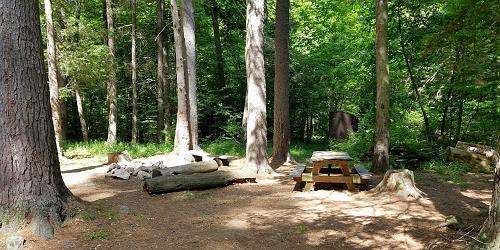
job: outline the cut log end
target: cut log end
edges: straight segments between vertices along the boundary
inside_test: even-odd
[[[395,194],[399,197],[405,200],[410,198],[417,199],[421,198],[426,194],[420,190],[416,187],[414,179],[414,175],[412,171],[405,169],[403,170],[390,170],[386,172],[382,181],[374,188],[370,192],[379,194],[380,193],[388,193]]]

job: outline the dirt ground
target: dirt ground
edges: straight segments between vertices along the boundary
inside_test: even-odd
[[[211,190],[178,192],[151,196],[141,190],[141,182],[136,180],[126,181],[104,178],[107,168],[97,159],[82,159],[78,160],[64,160],[62,164],[63,177],[73,193],[84,201],[83,206],[84,210],[80,215],[66,223],[56,234],[56,240],[43,241],[27,237],[26,249],[463,249],[476,233],[487,214],[492,184],[491,176],[487,174],[468,174],[465,180],[471,184],[466,188],[442,181],[438,175],[419,171],[415,173],[417,186],[427,194],[426,198],[415,201],[402,201],[390,196],[372,196],[364,192],[351,193],[345,190],[319,190],[305,193],[293,191],[294,183],[287,174],[291,167],[281,167],[278,171],[283,176],[261,179],[254,183],[238,184]],[[444,221],[445,217],[451,213],[464,219],[463,229],[455,230],[435,226]],[[99,239],[89,240],[91,231],[107,235]],[[95,218],[85,218],[84,214],[94,214]],[[124,205],[128,208],[128,212],[120,212]],[[373,184],[381,179],[377,175]]]

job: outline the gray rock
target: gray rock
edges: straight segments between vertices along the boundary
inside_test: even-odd
[[[128,180],[130,177],[130,173],[128,172],[124,169],[118,169],[114,170],[111,174],[111,176],[117,178],[125,180]]]
[[[124,169],[131,174],[133,174],[136,168],[132,167],[133,166],[129,166]]]
[[[125,205],[121,205],[119,208],[119,213],[122,214],[126,214],[130,213],[130,209],[129,207]]]
[[[139,171],[137,175],[137,179],[138,178],[141,180],[150,179],[152,177],[151,173],[150,173],[143,171]]]
[[[116,163],[113,163],[108,166],[108,171],[106,172],[110,172],[114,170],[114,169],[118,169],[122,167],[120,165]]]
[[[6,243],[6,250],[18,250],[22,249],[25,241],[23,237],[19,235],[15,235],[17,236],[14,236],[7,238]]]

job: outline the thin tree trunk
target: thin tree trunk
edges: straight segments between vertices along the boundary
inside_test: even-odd
[[[87,143],[89,139],[88,136],[88,129],[85,118],[83,108],[83,102],[81,96],[81,91],[79,86],[78,83],[74,83],[73,89],[75,94],[76,101],[79,118],[81,129],[83,141]]]
[[[75,42],[78,43],[80,42],[80,27],[81,9],[81,0],[77,0],[76,3],[75,17],[76,21],[75,23],[76,31],[75,38]]]
[[[132,128],[131,143],[138,143],[138,129],[137,124],[138,108],[137,101],[138,97],[137,88],[137,70],[136,47],[136,40],[137,34],[136,36],[137,23],[136,19],[137,11],[137,0],[131,0],[132,10],[132,31],[131,38],[132,46],[131,51],[132,81]]]
[[[187,68],[184,69],[187,70],[189,88],[188,86],[189,115],[190,135],[191,145],[191,149],[199,150],[198,127],[197,98],[196,64],[196,56],[195,33],[195,18],[194,13],[193,0],[182,0],[183,6],[182,13],[183,29],[185,45]]]
[[[164,49],[163,40],[164,17],[164,0],[157,0],[157,24],[156,28],[157,34],[156,40],[157,46],[157,142],[162,143],[165,137],[163,131],[165,127],[164,106],[164,95],[163,91],[166,80],[166,76],[164,72],[163,53]]]
[[[0,5],[0,60],[1,64],[0,71],[0,210],[1,231],[14,230],[28,222],[34,234],[46,239],[54,238],[54,231],[53,226],[60,226],[62,222],[70,213],[68,203],[72,195],[64,183],[61,175],[56,146],[54,127],[51,117],[50,94],[44,67],[39,7],[37,0],[9,1],[1,0]]]
[[[387,0],[376,0],[376,79],[377,85],[375,138],[373,165],[373,171],[380,173],[385,172],[389,167],[389,99],[390,93],[388,55],[388,19]]]
[[[57,68],[57,60],[55,38],[53,21],[52,16],[52,7],[51,0],[44,0],[44,6],[46,19],[47,41],[47,51],[48,71],[48,75],[50,91],[50,101],[52,113],[52,120],[54,124],[54,128],[58,155],[62,155],[61,147],[62,143],[62,128],[60,114],[59,91],[58,77]]]
[[[283,163],[291,161],[290,146],[290,130],[289,107],[289,7],[290,3],[289,0],[276,0],[276,17],[275,40],[275,72],[274,95],[274,121],[273,144],[273,157],[270,165],[274,168],[280,167]]]
[[[184,37],[180,18],[176,0],[171,0],[171,11],[173,24],[174,42],[175,46],[176,62],[177,90],[177,95],[178,99],[177,104],[177,115],[176,130],[174,142],[174,150],[180,153],[190,149],[190,138],[189,119],[188,84],[187,85],[188,80],[186,76],[185,71],[184,53],[185,49]]]
[[[461,98],[458,109],[457,119],[457,123],[456,134],[454,139],[455,141],[459,141],[461,136],[462,125],[463,117],[463,108],[465,100],[461,100],[463,99]]]
[[[116,74],[116,67],[115,63],[116,57],[115,55],[114,38],[113,13],[112,8],[112,0],[106,0],[106,9],[108,37],[108,56],[107,60],[108,70],[107,95],[108,109],[108,132],[107,143],[111,144],[116,143],[117,139],[117,97]]]
[[[423,104],[422,99],[419,92],[416,80],[413,73],[411,65],[410,60],[407,54],[405,43],[403,39],[402,33],[401,14],[401,9],[400,0],[398,0],[397,4],[398,26],[398,31],[400,38],[400,43],[403,55],[410,80],[412,88],[416,96],[417,102],[422,113],[424,121],[424,127],[428,143],[432,143],[432,138],[430,126],[428,116]]]
[[[452,70],[450,80],[450,85],[448,89],[447,95],[443,101],[444,105],[443,114],[441,121],[440,130],[440,138],[444,143],[444,134],[445,134],[447,118],[450,104],[453,94],[453,88],[455,81],[457,67],[458,61],[459,63],[460,51],[460,46],[456,48],[455,58],[455,62],[452,68]]]
[[[169,55],[168,46],[168,38],[164,37],[162,59],[164,67],[163,71],[165,76],[165,79],[163,87],[163,95],[164,93],[163,99],[164,109],[163,107],[164,115],[164,124],[165,138],[165,142],[171,142],[170,131],[171,118],[170,107],[170,89],[171,83],[169,77],[169,62],[168,53]]]
[[[246,153],[246,168],[259,173],[268,174],[273,172],[268,163],[267,156],[267,136],[266,113],[266,89],[264,51],[264,0],[247,0],[246,7],[246,45],[245,52],[247,81],[248,111]]]
[[[210,3],[212,21],[212,25],[214,34],[214,42],[215,50],[217,65],[217,81],[219,88],[223,88],[225,85],[224,67],[222,50],[219,26],[218,13],[218,6],[215,0],[211,0]]]

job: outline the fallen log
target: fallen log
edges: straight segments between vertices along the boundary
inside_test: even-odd
[[[124,151],[120,152],[118,152],[108,153],[107,156],[108,160],[107,164],[124,162],[124,161],[128,162],[133,160],[132,159],[129,154],[127,150]]]
[[[189,175],[172,175],[160,176],[145,180],[142,188],[150,194],[169,192],[179,191],[183,190],[204,189],[226,186],[232,183],[250,181],[254,181],[256,177],[256,173],[254,172],[244,171],[240,169],[226,169],[208,173],[196,173]]]
[[[178,175],[182,174],[187,175],[197,173],[206,173],[215,171],[219,168],[219,164],[214,160],[209,160],[207,161],[195,162],[188,164],[177,166],[165,168],[153,169],[152,172],[152,177],[164,176],[173,175]]]
[[[491,162],[487,157],[481,154],[474,153],[466,151],[466,150],[453,147],[448,147],[445,151],[445,161],[457,161],[465,163],[471,166],[473,172],[479,172],[488,171]]]
[[[395,194],[401,198],[405,200],[409,198],[418,199],[425,195],[422,191],[417,188],[415,184],[413,171],[405,169],[401,170],[388,170],[385,174],[383,180],[374,188],[369,192],[376,193],[388,193]]]
[[[498,155],[494,148],[488,146],[477,144],[470,143],[459,141],[458,141],[455,148],[461,149],[471,153],[475,153],[483,155],[487,158],[492,162],[496,161]]]

